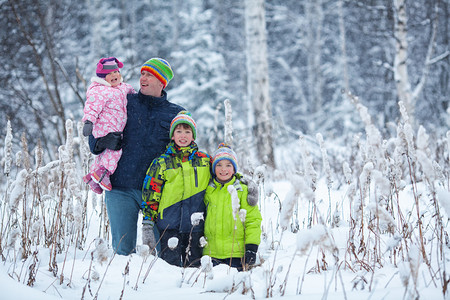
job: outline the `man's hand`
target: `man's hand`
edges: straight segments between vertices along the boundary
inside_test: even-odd
[[[95,153],[99,153],[105,150],[106,149],[116,150],[120,150],[122,147],[122,132],[111,132],[106,135],[106,136],[98,138],[95,145],[94,152]]]
[[[157,244],[154,233],[153,222],[147,223],[147,222],[142,224],[142,240],[143,244],[148,245],[150,251],[154,256],[156,252],[156,244]]]

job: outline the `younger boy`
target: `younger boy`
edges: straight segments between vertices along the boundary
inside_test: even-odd
[[[221,263],[227,264],[240,270],[255,263],[257,250],[260,243],[261,229],[261,224],[262,218],[258,206],[249,204],[248,199],[248,186],[238,179],[237,169],[238,163],[235,152],[228,145],[221,143],[212,158],[212,166],[213,178],[207,188],[204,200],[207,210],[205,222],[205,237],[208,243],[203,250],[203,254],[211,257],[214,265]],[[232,197],[233,191],[233,187],[236,192],[238,198]]]
[[[181,111],[171,122],[169,135],[172,141],[168,145],[164,154],[153,160],[147,171],[142,190],[143,198],[142,206],[143,210],[143,242],[149,245],[151,249],[155,249],[156,242],[153,234],[152,228],[155,223],[160,233],[161,257],[170,264],[178,266],[199,266],[202,250],[199,239],[203,236],[204,227],[203,216],[205,211],[204,198],[205,191],[210,179],[210,157],[205,153],[198,150],[198,146],[194,141],[196,137],[196,124],[189,112]]]

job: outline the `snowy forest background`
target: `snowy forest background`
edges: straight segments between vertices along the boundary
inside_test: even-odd
[[[100,57],[116,56],[126,63],[122,72],[126,81],[138,88],[139,68],[149,57],[165,57],[173,65],[175,76],[168,88],[170,100],[187,107],[199,121],[199,143],[210,151],[214,144],[206,142],[213,128],[216,107],[229,98],[235,113],[235,134],[246,139],[255,121],[247,94],[246,41],[244,1],[95,1],[21,1],[1,1],[2,66],[1,79],[1,129],[9,118],[17,136],[24,132],[31,148],[40,141],[48,159],[55,159],[58,147],[65,139],[65,120],[80,120],[87,86]],[[396,23],[400,20],[393,3],[402,1],[306,1],[300,5],[298,1],[266,1],[265,14],[267,37],[267,60],[272,110],[273,135],[277,145],[298,138],[299,132],[309,136],[321,131],[326,140],[349,142],[344,138],[360,131],[364,125],[354,112],[355,108],[341,91],[345,89],[360,97],[360,101],[370,110],[376,125],[384,135],[392,134],[400,114],[397,102],[404,97],[396,84],[398,71],[404,64],[410,91],[421,88],[411,101],[417,123],[435,134],[449,127],[448,99],[449,79],[449,1],[404,1],[404,8],[407,15],[405,45],[406,56],[402,64],[395,62],[402,53],[396,50]]]
[[[408,296],[421,296],[418,269],[426,285],[446,296],[450,278],[446,270],[449,242],[447,233],[450,197],[449,19],[449,0],[293,1],[209,1],[205,0],[139,1],[2,0],[0,4],[1,61],[0,122],[4,139],[0,139],[0,158],[4,173],[0,178],[2,190],[0,241],[0,253],[7,275],[29,286],[38,284],[38,260],[63,284],[74,285],[61,263],[78,251],[92,251],[88,234],[96,233],[107,241],[108,227],[99,199],[97,203],[81,180],[92,158],[79,132],[86,90],[100,57],[115,56],[126,64],[121,72],[126,81],[138,90],[140,66],[150,57],[163,57],[171,63],[175,75],[168,87],[169,100],[190,110],[198,125],[198,144],[210,154],[220,142],[233,136],[232,144],[240,157],[242,170],[258,181],[261,192],[261,208],[264,217],[261,267],[265,269],[264,297],[283,296],[290,275],[294,283],[306,273],[318,274],[329,271],[345,285],[347,277],[356,290],[372,289],[373,274],[387,265],[392,265]],[[295,235],[300,230],[312,230],[305,233],[310,239],[299,240],[293,245],[281,242],[283,235]],[[292,246],[292,261],[278,261],[284,270],[276,269],[277,252]],[[93,229],[88,217],[92,206],[100,217]],[[289,268],[299,252],[302,260],[297,273]],[[314,245],[318,253],[315,260],[303,254]],[[286,294],[301,294],[299,284]],[[226,115],[232,119],[232,131],[227,126]],[[244,288],[238,292],[256,295]],[[253,277],[253,287],[259,282]]]

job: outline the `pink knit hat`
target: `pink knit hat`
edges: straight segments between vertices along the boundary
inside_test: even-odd
[[[119,69],[123,67],[123,63],[114,57],[110,57],[108,58],[104,58],[100,59],[97,65],[96,71],[96,75],[101,78],[105,78],[107,74],[108,74],[115,71],[119,71]]]

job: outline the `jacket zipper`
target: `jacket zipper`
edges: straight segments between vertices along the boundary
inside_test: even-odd
[[[194,167],[195,181],[195,186],[197,189],[198,185],[198,180],[197,171],[197,167]]]

